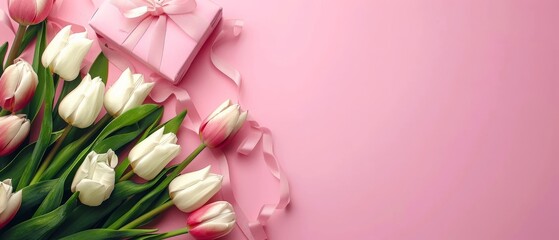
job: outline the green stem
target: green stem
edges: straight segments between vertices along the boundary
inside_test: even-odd
[[[161,239],[166,239],[172,237],[181,235],[189,233],[189,229],[187,228],[184,228],[180,229],[168,232],[163,234],[158,237]]]
[[[119,179],[119,182],[125,181],[129,179],[133,176],[134,176],[134,171],[132,170],[130,171],[124,175]]]
[[[91,129],[84,135],[78,139],[79,143],[77,144],[80,148],[96,134],[99,130],[107,125],[113,118],[108,114],[107,114],[95,124],[93,128]],[[61,168],[66,164],[67,158],[61,162],[61,160],[55,157],[51,163],[43,174],[39,180],[50,179],[57,175]]]
[[[167,177],[163,183],[166,183],[167,185],[183,171],[186,167],[189,164],[206,148],[206,144],[202,143],[183,161],[179,164],[175,170]]]
[[[4,116],[9,114],[11,112],[9,110],[3,109],[0,111],[0,116]]]
[[[40,178],[43,173],[47,168],[51,162],[61,146],[65,139],[68,135],[72,128],[72,125],[68,124],[64,129],[62,135],[56,140],[55,144],[41,165],[37,171],[34,177],[29,185],[36,183],[40,180]]]
[[[27,26],[23,25],[20,24],[16,33],[16,35],[13,42],[6,62],[5,63],[4,69],[11,65],[17,56],[24,36],[27,28]]]
[[[141,216],[137,218],[131,222],[120,228],[120,230],[127,229],[132,229],[137,227],[143,223],[149,220],[173,206],[173,201],[169,201],[157,207]]]

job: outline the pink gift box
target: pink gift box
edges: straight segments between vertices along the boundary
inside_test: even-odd
[[[156,16],[148,15],[144,18],[133,19],[125,17],[122,11],[110,0],[106,0],[101,5],[92,18],[89,23],[96,33],[107,41],[110,47],[133,57],[158,74],[174,83],[178,83],[184,76],[200,49],[220,20],[222,15],[222,8],[210,0],[197,0],[195,9],[189,13],[177,15],[165,14]],[[174,21],[174,17],[184,17],[189,20],[186,25],[196,25],[191,30],[188,26],[179,27],[180,21]],[[157,34],[163,25],[158,26],[159,20],[161,16],[166,17],[165,34]],[[164,35],[162,39],[163,44],[157,44],[156,38],[160,35]],[[137,30],[142,28],[141,24],[148,26],[146,31]],[[158,53],[159,57],[152,57],[154,52]],[[129,41],[133,38],[138,40],[132,40],[132,45]]]

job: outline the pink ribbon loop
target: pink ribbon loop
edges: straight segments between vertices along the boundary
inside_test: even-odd
[[[205,30],[200,22],[203,20],[191,13],[196,9],[196,4],[195,0],[111,0],[111,3],[117,7],[126,18],[130,19],[130,29],[125,30],[130,33],[121,45],[129,49],[134,49],[143,37],[149,28],[153,26],[153,30],[150,48],[148,54],[148,62],[158,69],[161,65],[163,53],[168,19],[172,21],[184,32],[195,41],[199,41],[203,35]]]

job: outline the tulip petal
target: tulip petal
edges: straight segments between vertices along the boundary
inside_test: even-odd
[[[70,81],[74,80],[78,76],[83,60],[93,43],[93,41],[89,39],[85,38],[78,38],[74,37],[59,53],[54,61],[52,70],[65,80]]]
[[[59,31],[48,45],[44,51],[42,57],[42,65],[45,67],[49,67],[53,62],[62,49],[68,44],[68,40],[70,36],[71,32],[71,28],[70,24]]]
[[[180,152],[180,146],[175,144],[166,144],[164,145],[159,145],[149,153],[143,157],[141,161],[137,161],[135,165],[136,166],[132,165],[134,172],[144,180],[150,180],[156,177],[166,165],[176,157]]]
[[[163,135],[164,133],[164,127],[162,127],[155,132],[151,134],[145,139],[132,148],[129,154],[129,159],[131,163],[131,164],[135,164],[135,162],[141,159],[156,147],[159,141]]]
[[[100,183],[93,181],[89,179],[84,179],[76,185],[76,191],[80,192],[79,197],[80,202],[88,206],[99,206],[105,199],[107,187]]]
[[[200,181],[195,185],[177,192],[172,199],[176,206],[183,212],[188,213],[193,211],[201,207],[205,204],[221,189],[221,185],[222,177],[214,174],[203,181]]]
[[[22,192],[21,190],[11,195],[11,196],[7,202],[7,206],[6,207],[0,214],[0,228],[2,228],[12,220],[15,216],[21,205],[22,199]]]
[[[175,178],[169,185],[169,190],[170,194],[173,194],[181,190],[192,186],[206,178],[210,173],[211,165],[200,170],[184,174],[181,175]]]
[[[228,107],[232,105],[231,99],[230,101],[229,99],[224,102],[215,110],[209,115],[207,119],[210,120],[212,119],[227,108]]]
[[[92,125],[101,111],[104,94],[104,83],[98,78],[92,79],[92,81],[88,89],[85,90],[85,92],[82,92],[83,96],[83,100],[73,114],[76,120],[73,125],[74,126],[80,128],[86,128]]]

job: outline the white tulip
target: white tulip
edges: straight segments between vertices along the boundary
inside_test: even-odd
[[[134,147],[129,154],[129,159],[134,172],[138,176],[148,181],[156,177],[167,164],[180,153],[180,146],[176,144],[177,138],[174,133],[170,133],[164,134],[164,128],[161,128],[152,134]]]
[[[13,190],[11,179],[7,179],[0,183],[0,229],[7,225],[11,221],[18,211],[21,205],[22,199],[22,192],[21,190],[15,193],[12,192]]]
[[[79,128],[86,128],[92,125],[102,109],[103,103],[104,90],[105,86],[101,79],[97,77],[92,80],[89,74],[82,79],[81,83],[62,100],[59,107],[59,114],[67,123]]]
[[[142,104],[150,92],[154,85],[154,83],[144,83],[144,78],[142,74],[132,74],[131,69],[126,69],[120,77],[106,93],[104,99],[104,105],[107,112],[114,116],[118,116],[123,113]]]
[[[46,48],[42,56],[42,63],[44,67],[48,67],[53,72],[59,75],[63,79],[67,81],[73,81],[78,76],[83,60],[93,43],[93,41],[87,38],[87,32],[77,33],[71,34],[71,26],[66,26],[56,35]]]
[[[89,206],[99,206],[101,203],[109,198],[114,188],[115,182],[115,173],[114,168],[118,162],[118,157],[111,149],[106,154],[99,154],[94,151],[90,152],[76,173],[71,186],[71,192],[79,192],[79,199],[82,204]]]
[[[176,177],[169,185],[169,194],[175,206],[185,213],[191,212],[201,207],[206,203],[220,190],[223,177],[221,175],[210,173],[211,166],[207,166],[206,168]]]

